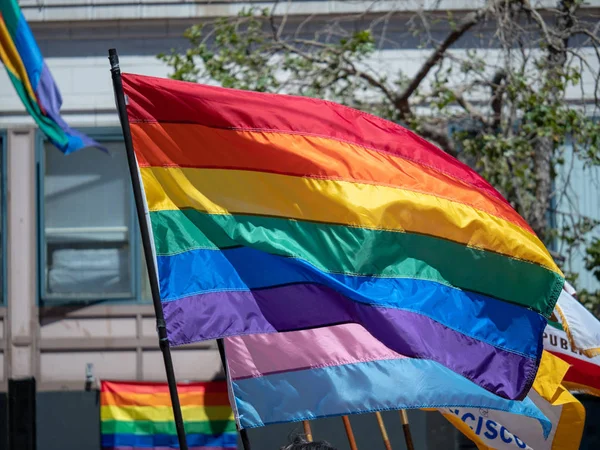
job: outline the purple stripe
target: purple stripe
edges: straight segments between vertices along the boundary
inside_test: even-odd
[[[62,98],[57,86],[46,64],[43,62],[39,80],[39,85],[35,88],[39,103],[43,110],[45,110],[46,115],[55,121],[63,130],[67,130],[68,126],[61,117],[59,112],[62,105]]]
[[[398,309],[376,307],[351,301],[330,288],[311,284],[295,284],[276,288],[252,291],[234,291],[203,294],[163,303],[170,343],[174,345],[229,336],[309,328],[349,322],[359,323],[380,341],[391,349],[403,355],[436,361],[492,392],[509,399],[523,399],[530,389],[537,370],[537,360],[503,350],[459,333],[423,315]],[[540,335],[539,351],[541,356],[542,341]]]
[[[52,119],[66,134],[68,142],[61,150],[66,154],[68,154],[85,147],[96,147],[106,152],[106,149],[88,136],[70,127],[61,116],[60,111],[62,104],[62,98],[57,86],[47,65],[43,63],[38,86],[36,87],[35,92],[38,98],[39,105],[44,111],[46,116]]]

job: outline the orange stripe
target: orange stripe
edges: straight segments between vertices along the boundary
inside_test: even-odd
[[[384,154],[361,146],[328,138],[278,132],[266,132],[214,129],[194,124],[162,123],[131,123],[134,146],[140,167],[163,167],[214,168],[257,171],[312,178],[349,181],[397,187],[416,192],[429,194],[464,204],[511,222],[533,234],[527,223],[510,206],[464,182],[412,161],[388,154]]]
[[[168,393],[146,393],[146,394],[127,392],[103,392],[101,396],[101,405],[128,406],[171,406],[171,401]],[[229,403],[227,392],[208,393],[198,392],[189,392],[178,395],[182,406],[211,406],[228,405]]]
[[[121,393],[125,392],[143,394],[152,394],[169,393],[168,385],[165,383],[139,382],[119,382],[103,381],[101,385],[101,392]],[[203,382],[184,384],[178,384],[177,389],[179,394],[190,393],[227,393],[227,386],[225,381],[215,381],[213,382]]]

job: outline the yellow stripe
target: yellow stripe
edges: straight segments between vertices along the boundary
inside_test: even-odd
[[[10,72],[24,84],[25,88],[32,100],[38,101],[37,99],[31,85],[24,65],[11,37],[3,19],[0,19],[0,58]]]
[[[546,401],[554,407],[562,406],[552,445],[553,450],[577,449],[582,436],[585,419],[585,408],[568,390],[565,386],[561,384],[570,366],[568,363],[544,350],[537,375],[532,388]]]
[[[159,422],[170,421],[174,420],[173,414],[171,406],[131,406],[123,407],[112,405],[103,405],[101,408],[101,421],[109,420],[128,421],[145,420]],[[210,406],[206,407],[196,406],[182,406],[183,417],[185,421],[210,421],[233,420],[233,414],[232,409],[228,406]]]
[[[140,169],[149,209],[153,211],[191,208],[214,214],[255,214],[402,232],[414,232],[439,237],[474,247],[537,263],[557,273],[561,273],[546,249],[537,237],[508,221],[477,210],[467,205],[426,194],[391,187],[342,181],[313,179],[250,171],[203,169],[146,167]]]

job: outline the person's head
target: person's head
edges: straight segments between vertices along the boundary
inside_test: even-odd
[[[289,445],[282,447],[281,450],[337,450],[328,443],[324,441],[314,442],[307,442],[304,438],[300,436],[296,436]]]

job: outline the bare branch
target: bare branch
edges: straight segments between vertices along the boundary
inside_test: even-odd
[[[281,23],[277,26],[275,23],[275,13],[279,4],[280,0],[275,0],[274,4],[271,10],[269,17],[269,21],[271,25],[272,31],[275,39],[278,40],[280,39],[283,30],[284,30],[288,17],[287,10],[282,16]],[[288,0],[288,9],[292,0]]]
[[[483,113],[471,103],[464,97],[464,89],[459,90],[451,90],[451,91],[455,98],[457,103],[470,115],[473,119],[478,121],[485,125],[488,125],[488,122]]]
[[[482,20],[504,0],[496,0],[491,2],[485,7],[466,15],[461,22],[444,40],[423,64],[404,91],[397,97],[396,103],[400,106],[407,102],[409,98],[419,86],[429,73],[432,68],[442,59],[446,51],[459,39],[474,26]]]
[[[600,46],[600,36],[597,35],[597,32],[593,32],[586,28],[580,27],[575,27],[570,31],[569,36],[583,35],[587,36],[592,43],[596,46]]]
[[[433,125],[423,121],[420,118],[419,127],[419,131],[421,136],[431,141],[452,156],[457,157],[458,154],[455,147],[454,143],[445,128],[438,125]],[[412,115],[412,112],[407,113]]]
[[[522,7],[527,13],[536,23],[542,31],[548,45],[555,46],[555,40],[550,33],[546,24],[544,20],[536,9],[531,6],[529,0],[522,0]]]
[[[379,89],[388,99],[389,101],[393,103],[395,99],[395,96],[391,89],[387,86],[380,80],[378,80],[369,74],[356,68],[355,64],[351,61],[346,58],[342,58],[348,66],[346,69],[350,74],[360,78],[368,82],[372,86]]]

